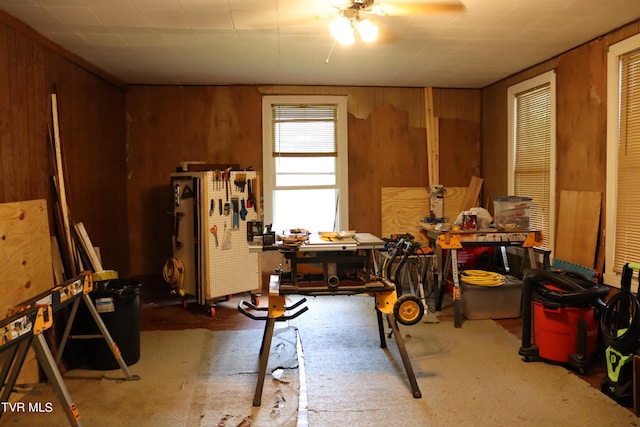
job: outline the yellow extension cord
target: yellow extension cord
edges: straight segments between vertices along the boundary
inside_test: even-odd
[[[172,286],[172,292],[178,294],[182,297],[184,297],[185,293],[183,289],[184,279],[184,264],[180,259],[176,258],[171,258],[165,262],[163,269],[163,277],[166,283]]]
[[[461,281],[467,284],[479,286],[491,287],[496,286],[500,286],[504,284],[505,280],[504,276],[498,273],[481,270],[465,270],[460,273]]]

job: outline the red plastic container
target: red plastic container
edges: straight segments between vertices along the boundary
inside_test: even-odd
[[[577,351],[578,320],[585,319],[587,333],[585,358],[590,358],[595,350],[598,330],[598,324],[596,320],[593,307],[569,307],[553,308],[545,307],[541,302],[533,301],[534,340],[539,349],[539,357],[552,361],[565,363],[569,361],[569,356]]]

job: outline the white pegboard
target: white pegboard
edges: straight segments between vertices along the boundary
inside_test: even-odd
[[[203,200],[201,214],[203,226],[203,246],[206,250],[202,257],[205,267],[207,280],[203,281],[204,296],[207,301],[233,294],[249,291],[260,290],[260,276],[258,254],[249,252],[249,245],[247,241],[247,221],[258,220],[258,215],[254,207],[247,207],[248,189],[247,183],[243,188],[238,188],[234,182],[240,174],[244,174],[247,180],[256,178],[256,171],[232,171],[227,181],[216,181],[214,172],[206,172],[203,178]],[[238,210],[247,209],[243,220],[238,212],[237,229],[233,228],[233,199],[238,200]],[[224,250],[225,233],[229,233],[230,243],[230,248]],[[210,230],[217,225],[218,235],[218,245]],[[224,207],[226,203],[230,203],[229,214],[225,216]],[[221,215],[219,207],[221,200],[223,208]],[[228,202],[227,199],[227,185],[228,187]],[[213,200],[213,210],[211,204]]]

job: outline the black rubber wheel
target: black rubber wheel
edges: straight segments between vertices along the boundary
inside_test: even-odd
[[[398,322],[408,326],[418,323],[424,315],[424,308],[419,298],[412,294],[405,294],[398,298],[393,307],[393,312]]]

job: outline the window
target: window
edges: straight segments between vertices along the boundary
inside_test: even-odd
[[[607,104],[607,184],[606,207],[606,229],[605,240],[606,248],[605,283],[619,287],[622,268],[626,262],[640,262],[640,198],[637,193],[640,181],[640,34],[611,46],[608,53],[607,88],[608,95]]]
[[[508,135],[509,139],[508,152],[508,195],[527,196],[532,198],[530,218],[530,228],[542,231],[544,237],[543,248],[553,251],[555,216],[555,146],[556,126],[555,73],[551,71],[508,88]]]
[[[312,232],[342,230],[348,229],[347,115],[346,108],[346,96],[264,96],[263,101],[263,157],[264,179],[264,219],[266,224],[272,224],[276,232],[293,228],[304,228]]]

